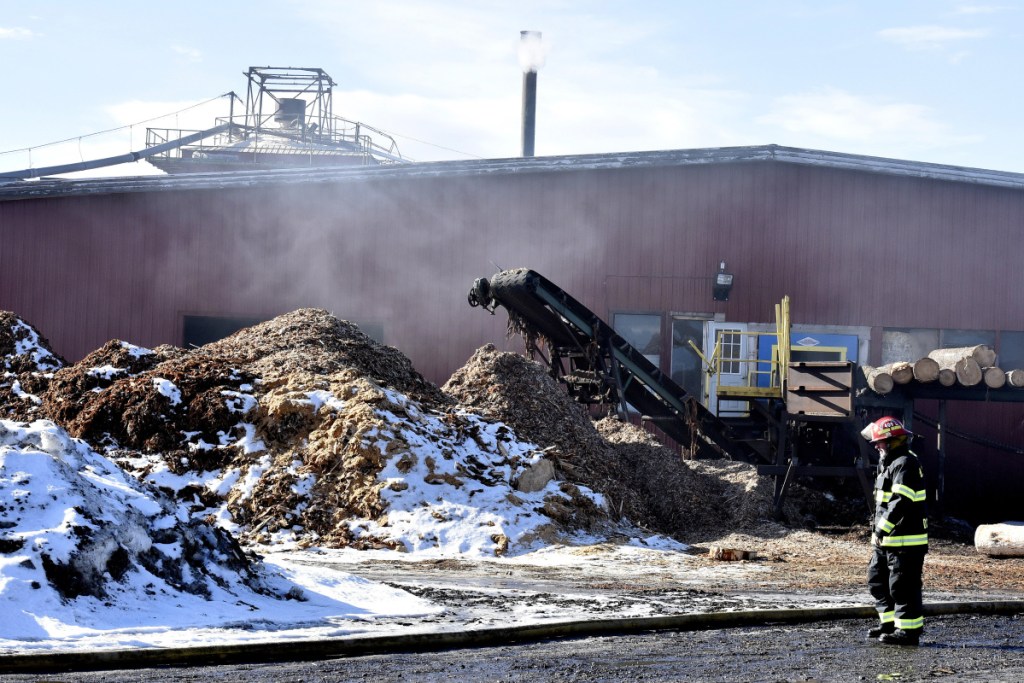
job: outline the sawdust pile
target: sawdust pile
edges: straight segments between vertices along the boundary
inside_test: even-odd
[[[47,417],[187,507],[190,518],[220,525],[244,542],[406,550],[438,549],[500,554],[542,539],[549,541],[618,524],[632,524],[686,541],[766,523],[771,516],[771,481],[758,477],[752,466],[732,462],[685,461],[637,427],[608,418],[595,422],[537,362],[484,345],[441,389],[426,381],[401,352],[372,340],[354,325],[320,309],[300,309],[191,351],[167,346],[149,350],[115,339],[70,367],[51,351],[39,332],[13,315],[0,319],[5,374],[0,389],[4,415],[21,420]],[[803,525],[809,518],[799,496],[790,495],[784,515],[790,524]]]
[[[596,423],[600,432],[608,442],[613,456],[618,462],[618,480],[612,483],[627,504],[624,510],[651,528],[694,542],[699,542],[738,528],[748,529],[768,523],[773,514],[771,483],[758,476],[753,465],[728,461],[704,461],[683,460],[679,453],[664,446],[640,427],[614,418],[605,418]],[[803,521],[790,503],[783,511],[787,522],[799,524]]]
[[[758,475],[753,465],[729,461],[686,460],[638,426],[609,416],[595,422],[540,365],[518,354],[497,351],[493,345],[484,345],[442,388],[463,406],[510,425],[521,436],[545,446],[561,477],[603,493],[613,514],[651,530],[693,542],[738,529],[750,529],[774,522],[773,480]],[[809,504],[823,505],[824,497],[796,486],[799,491],[785,500],[781,520],[796,527],[814,523]]]
[[[489,422],[464,409],[418,373],[406,356],[369,338],[354,325],[319,309],[300,309],[192,351],[167,346],[149,350],[115,339],[73,365],[30,363],[25,359],[49,357],[43,352],[11,347],[9,387],[30,372],[46,378],[31,402],[11,397],[6,404],[31,405],[32,417],[50,418],[143,480],[186,505],[190,518],[219,524],[245,542],[407,550],[460,547],[494,555],[511,547],[592,527],[607,518],[601,497],[566,481],[543,481],[527,490],[516,490],[546,457],[543,447],[523,440],[501,422]],[[10,326],[22,331],[20,320]]]
[[[521,437],[548,448],[551,455],[566,472],[601,464],[605,459],[606,445],[583,407],[571,399],[555,379],[551,377],[543,366],[518,354],[497,351],[493,345],[487,344],[476,351],[463,367],[454,373],[442,389],[464,408],[507,424]]]
[[[380,386],[389,387],[429,406],[442,406],[448,401],[437,387],[423,378],[406,356],[396,349],[379,343],[365,334],[353,323],[339,319],[322,309],[299,309],[202,347],[199,351],[202,355],[226,360],[267,381],[287,379],[297,375],[330,376],[346,370],[354,371]]]

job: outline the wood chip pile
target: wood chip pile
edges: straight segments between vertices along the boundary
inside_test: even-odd
[[[551,455],[562,469],[569,472],[582,468],[600,468],[605,460],[607,447],[584,408],[569,397],[558,382],[549,375],[543,366],[515,353],[497,351],[493,345],[487,344],[476,351],[463,367],[456,371],[441,389],[462,407],[507,424],[515,430],[518,436],[549,449]]]
[[[380,385],[389,387],[429,406],[442,406],[448,401],[437,387],[423,378],[406,356],[396,349],[379,343],[363,333],[354,323],[338,319],[323,309],[300,309],[247,329],[240,333],[202,347],[199,351],[204,355],[225,359],[266,380],[278,380],[300,373],[312,375],[330,375],[346,370],[353,370]]]
[[[485,345],[441,388],[462,406],[510,425],[518,435],[548,448],[550,457],[563,478],[603,493],[607,499],[611,513],[654,531],[691,542],[713,536],[727,530],[750,529],[769,522],[773,517],[773,479],[759,476],[753,465],[729,461],[689,461],[638,426],[608,416],[595,422],[540,365],[518,354],[497,351],[493,345]],[[798,527],[815,521],[810,509],[825,511],[831,507],[823,496],[796,485],[784,504],[783,521]]]
[[[723,530],[764,524],[771,515],[771,480],[759,478],[752,466],[728,462],[687,462],[636,427],[608,418],[595,422],[538,363],[484,346],[440,389],[424,379],[401,352],[373,341],[354,325],[319,309],[300,309],[191,351],[165,346],[150,351],[116,339],[67,368],[32,327],[12,314],[0,316],[0,345],[5,371],[0,386],[0,405],[7,420],[49,419],[113,458],[128,471],[188,503],[194,516],[220,523],[246,542],[404,549],[396,528],[417,510],[432,510],[433,519],[456,522],[460,512],[440,508],[446,490],[495,502],[520,526],[537,513],[555,536],[626,521],[688,542]],[[513,488],[543,461],[552,464],[557,482],[537,494]],[[798,486],[786,508],[787,521],[798,526],[808,520]],[[496,529],[491,537],[496,554],[508,549],[511,531]],[[604,496],[604,509],[588,490]]]

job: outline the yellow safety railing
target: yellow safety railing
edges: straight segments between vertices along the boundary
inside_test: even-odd
[[[776,340],[771,359],[724,357],[722,353],[721,337],[717,338],[711,354],[708,358],[692,340],[687,342],[705,365],[708,379],[704,387],[703,403],[708,404],[712,385],[719,400],[782,398],[785,393],[787,377],[786,369],[790,361],[790,300],[787,294],[775,308],[776,329],[774,333]],[[722,369],[726,364],[742,367],[741,374],[747,382],[742,385],[726,385],[721,383]],[[747,332],[735,330],[731,334],[750,338],[756,350],[760,337],[772,334],[765,332]],[[768,381],[763,385],[758,380],[767,375]]]

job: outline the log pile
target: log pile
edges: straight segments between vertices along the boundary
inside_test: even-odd
[[[924,357],[912,362],[900,361],[877,367],[865,365],[860,366],[864,381],[871,390],[882,395],[890,393],[896,385],[907,384],[913,381],[921,383],[937,382],[943,386],[959,386],[970,387],[982,385],[993,390],[1005,387],[1024,388],[1024,369],[1004,370],[998,366],[995,351],[986,344],[966,347],[934,349]]]

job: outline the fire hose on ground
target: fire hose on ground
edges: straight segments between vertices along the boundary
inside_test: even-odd
[[[378,654],[438,651],[460,648],[492,647],[550,640],[633,634],[646,632],[711,630],[780,624],[795,624],[856,619],[876,619],[875,609],[869,606],[843,606],[796,609],[775,609],[694,613],[645,617],[571,621],[469,630],[310,640],[295,642],[234,644],[188,648],[164,648],[10,655],[0,657],[0,673],[26,673],[178,667],[317,660]],[[923,612],[928,617],[960,614],[1011,615],[1024,613],[1024,600],[947,602],[925,604]]]

